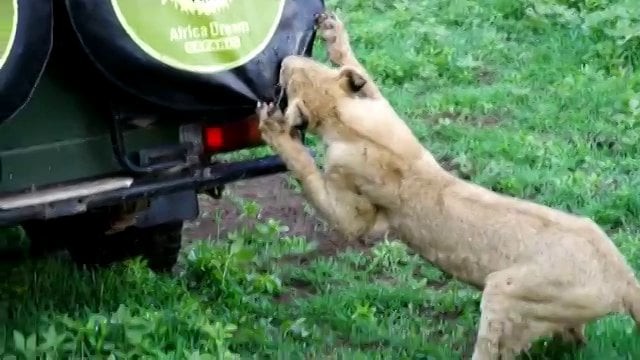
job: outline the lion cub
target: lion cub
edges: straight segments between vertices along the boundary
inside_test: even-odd
[[[283,61],[280,76],[281,85],[286,89],[289,105],[283,114],[272,105],[258,104],[263,139],[280,155],[293,175],[301,181],[305,197],[325,218],[350,240],[368,233],[392,229],[406,243],[428,261],[448,273],[482,290],[481,317],[472,360],[513,359],[535,340],[548,335],[558,335],[569,341],[585,343],[584,328],[587,322],[614,312],[631,314],[636,322],[640,321],[640,287],[631,268],[606,234],[591,220],[497,193],[458,178],[443,169],[399,117],[353,54],[343,24],[332,14],[321,14],[317,20],[319,35],[326,41],[330,60],[340,68],[332,68],[308,58],[291,56]],[[325,169],[322,173],[299,139],[292,136],[292,128],[302,125],[320,137],[327,147]]]

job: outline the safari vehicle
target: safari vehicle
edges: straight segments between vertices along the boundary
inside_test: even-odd
[[[197,194],[203,192],[218,197],[225,183],[285,171],[285,165],[275,156],[232,162],[218,161],[219,153],[259,146],[261,142],[254,113],[257,100],[276,99],[279,64],[289,54],[310,54],[314,36],[314,15],[323,10],[323,0],[0,0],[0,226],[21,225],[30,240],[32,255],[41,255],[54,248],[65,248],[78,264],[103,265],[141,254],[154,270],[171,269],[178,257],[183,222],[198,217]]]

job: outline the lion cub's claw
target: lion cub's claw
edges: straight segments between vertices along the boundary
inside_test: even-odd
[[[334,27],[334,24],[337,19],[336,15],[332,12],[328,11],[318,14],[315,15],[315,21],[316,25],[320,28],[330,29]]]
[[[289,132],[290,129],[282,112],[274,103],[265,103],[259,102],[256,109],[259,119],[259,129],[262,134],[263,139],[268,142],[276,135],[281,135]]]
[[[331,12],[323,12],[325,13],[318,14],[315,19],[316,25],[319,31],[319,34],[326,42],[331,43],[335,42],[337,40],[338,32],[342,30],[342,24],[335,14]]]
[[[266,103],[267,102],[258,102],[257,105],[256,109],[256,113],[258,114],[260,122],[267,119],[272,116],[273,116],[274,113],[276,108],[274,103],[270,102]]]

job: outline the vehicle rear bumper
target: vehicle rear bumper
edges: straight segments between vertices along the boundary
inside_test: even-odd
[[[284,172],[288,169],[279,157],[274,155],[256,159],[227,163],[216,164],[200,169],[193,174],[171,176],[158,178],[150,180],[135,180],[131,178],[116,177],[58,187],[29,193],[4,197],[0,196],[0,226],[9,226],[33,219],[48,219],[65,216],[80,214],[92,209],[118,204],[127,201],[145,198],[149,198],[191,190],[199,192],[237,181]]]

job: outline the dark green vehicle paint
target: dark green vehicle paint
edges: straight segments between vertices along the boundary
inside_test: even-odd
[[[315,32],[315,15],[323,9],[323,0],[265,0],[261,8],[251,0],[210,0],[194,3],[189,0],[0,0],[0,51],[0,60],[7,59],[0,72],[0,227],[20,225],[29,239],[29,254],[39,256],[62,248],[79,265],[105,265],[133,256],[143,255],[153,270],[169,271],[178,259],[184,222],[197,218],[199,210],[197,194],[204,192],[218,198],[225,183],[287,171],[280,157],[271,156],[227,163],[212,160],[216,153],[255,146],[255,131],[247,127],[247,116],[254,115],[255,101],[278,98],[277,79],[281,59],[291,54],[310,54]],[[229,141],[224,147],[205,146],[206,127],[214,126],[226,121]],[[18,17],[8,17],[7,4],[19,4]],[[160,16],[149,22],[149,10]]]
[[[29,102],[15,117],[2,124],[0,134],[0,193],[22,190],[27,188],[72,181],[115,173],[122,170],[113,155],[109,131],[109,119],[97,92],[86,91],[76,86],[66,84],[53,76],[48,70],[44,75]],[[166,124],[159,128],[128,131],[125,136],[128,150],[132,151],[167,144],[176,144],[178,140],[178,125]]]

